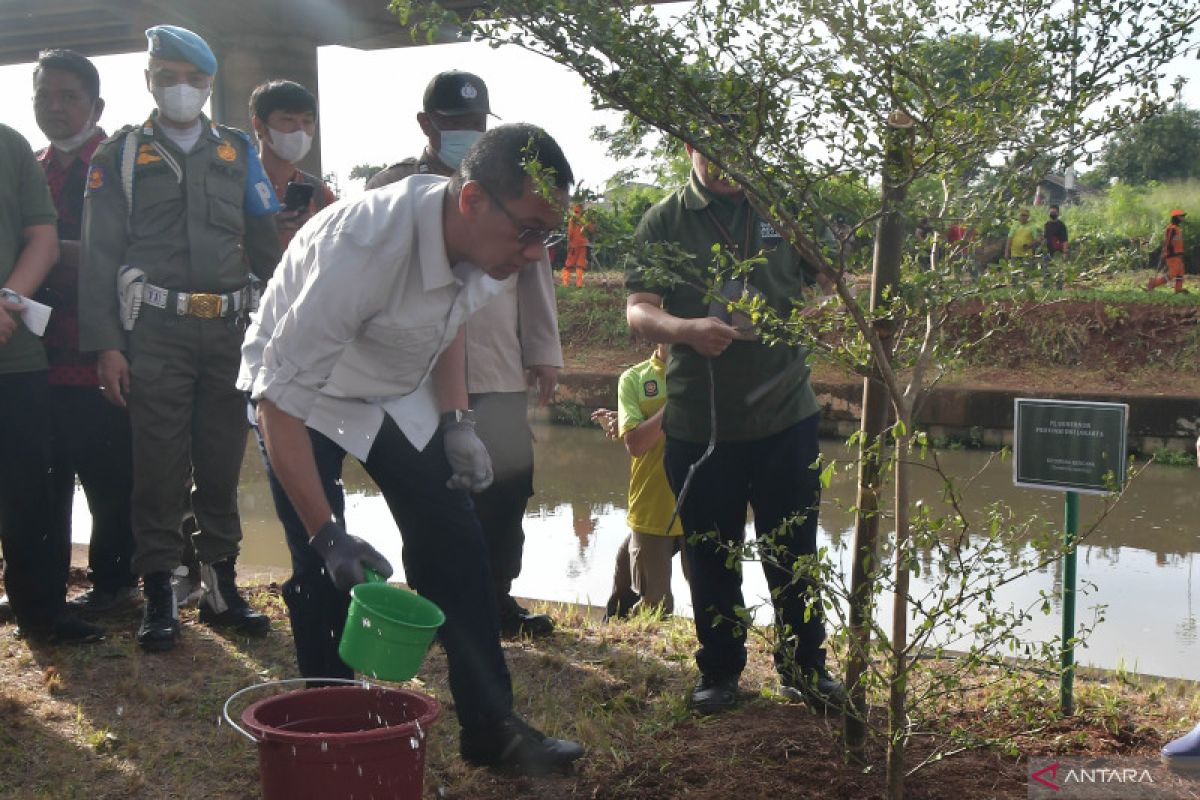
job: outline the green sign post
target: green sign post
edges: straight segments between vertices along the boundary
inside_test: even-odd
[[[1014,483],[1018,486],[1065,491],[1064,527],[1063,614],[1061,668],[1061,704],[1064,715],[1073,714],[1074,641],[1075,629],[1076,557],[1075,543],[1078,532],[1078,493],[1106,494],[1124,485],[1125,473],[1128,406],[1124,404],[1017,398],[1015,402]]]

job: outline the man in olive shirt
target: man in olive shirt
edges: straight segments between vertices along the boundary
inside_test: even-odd
[[[268,618],[250,609],[235,587],[235,563],[242,535],[237,505],[237,488],[248,428],[244,397],[235,386],[245,319],[255,298],[254,282],[268,280],[280,255],[273,215],[279,206],[248,135],[210,122],[201,112],[211,90],[217,62],[206,42],[191,31],[166,25],[147,29],[150,59],[146,79],[158,109],[140,126],[128,126],[104,142],[94,154],[88,177],[83,222],[80,295],[88,299],[79,312],[81,350],[97,352],[101,388],[111,402],[129,407],[133,434],[135,572],[142,575],[146,606],[138,641],[146,651],[171,650],[179,633],[170,575],[180,563],[185,541],[179,527],[188,501],[184,486],[192,479],[191,507],[200,528],[194,539],[206,591],[201,601],[200,622],[230,626],[242,634],[263,635],[269,628]]]
[[[26,298],[33,296],[52,268],[59,255],[55,208],[45,179],[27,141],[12,129],[0,124],[0,287],[6,292],[0,296],[0,538],[5,558],[4,580],[11,608],[23,635],[36,640],[87,642],[103,639],[103,631],[72,616],[64,608],[70,548],[69,531],[60,515],[52,513],[53,442],[46,353],[41,342],[19,316]]]
[[[809,383],[803,349],[763,343],[744,315],[728,312],[725,303],[708,303],[703,290],[686,281],[664,286],[637,264],[627,271],[627,316],[632,331],[652,341],[670,344],[663,429],[666,436],[664,464],[672,489],[678,497],[692,465],[701,459],[712,437],[716,449],[695,472],[680,509],[691,570],[690,583],[699,649],[696,656],[701,678],[690,700],[700,714],[731,709],[737,702],[738,679],[746,663],[745,630],[736,610],[744,606],[740,572],[727,564],[729,552],[743,543],[747,502],[753,510],[757,536],[774,542],[764,569],[772,594],[777,625],[775,661],[784,694],[824,710],[844,705],[844,688],[825,670],[823,615],[811,581],[796,580],[787,566],[795,557],[815,554],[820,485],[816,468],[818,405]],[[655,243],[674,243],[693,256],[693,265],[706,275],[712,272],[714,246],[742,260],[760,253],[766,258],[744,277],[725,283],[725,297],[757,296],[785,315],[816,278],[800,257],[751,207],[743,192],[689,145],[694,170],[688,185],[659,202],[643,216],[635,235],[650,251]],[[716,434],[709,429],[715,401]]]

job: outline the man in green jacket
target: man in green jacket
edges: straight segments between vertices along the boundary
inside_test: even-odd
[[[250,139],[245,133],[210,122],[202,113],[218,64],[205,40],[185,29],[164,25],[147,29],[150,60],[145,79],[158,107],[142,125],[123,128],[97,148],[89,171],[83,221],[80,295],[88,299],[79,312],[81,350],[97,352],[101,389],[111,402],[129,408],[133,433],[135,572],[142,575],[146,606],[138,641],[148,652],[172,649],[179,631],[170,579],[185,547],[179,524],[188,505],[185,486],[194,481],[190,504],[200,528],[194,539],[207,592],[201,602],[200,622],[230,626],[240,633],[262,636],[270,627],[266,616],[253,611],[236,590],[235,565],[242,535],[237,505],[237,489],[248,426],[244,398],[235,386],[243,331],[260,283],[270,277],[280,254],[273,214],[280,208]]]
[[[820,484],[817,470],[819,406],[809,383],[804,349],[763,342],[749,317],[720,300],[711,302],[681,266],[670,268],[681,281],[663,280],[638,263],[626,270],[627,318],[633,332],[653,342],[670,344],[666,383],[664,470],[679,503],[699,650],[695,656],[701,677],[691,697],[692,709],[706,715],[736,706],[739,677],[746,663],[746,629],[737,612],[744,607],[740,570],[728,563],[744,540],[748,504],[753,510],[757,537],[772,542],[770,563],[764,564],[778,627],[775,660],[783,694],[825,711],[844,706],[844,687],[825,670],[823,609],[813,581],[789,569],[796,557],[815,555]],[[697,279],[707,279],[718,268],[715,249],[741,260],[763,257],[745,276],[726,280],[722,290],[725,300],[757,298],[785,315],[818,278],[810,266],[751,205],[740,186],[727,179],[702,153],[687,145],[693,168],[689,183],[646,211],[635,233],[644,254],[670,242],[691,256]]]
[[[0,123],[0,540],[5,558],[4,581],[12,611],[23,637],[40,641],[91,642],[103,639],[103,630],[72,616],[64,605],[70,550],[69,531],[60,515],[52,513],[53,437],[45,348],[22,313],[60,255],[55,211],[47,182],[26,140],[17,132]]]

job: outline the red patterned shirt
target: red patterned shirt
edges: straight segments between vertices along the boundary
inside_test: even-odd
[[[96,368],[96,353],[80,354],[78,341],[78,268],[59,263],[54,266],[35,299],[54,307],[43,339],[49,363],[48,379],[51,385],[83,386],[99,386]],[[79,241],[81,236],[81,221],[86,177],[90,160],[96,148],[105,138],[103,131],[98,131],[79,151],[74,159],[64,168],[53,158],[53,149],[48,147],[38,153],[37,158],[43,168],[58,215],[58,235],[60,240]]]

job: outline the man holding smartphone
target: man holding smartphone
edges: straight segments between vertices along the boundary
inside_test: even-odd
[[[296,232],[314,214],[338,199],[320,178],[304,171],[295,166],[309,153],[315,136],[317,113],[316,97],[301,84],[286,80],[274,80],[259,85],[252,92],[249,102],[249,113],[254,133],[258,141],[260,158],[283,209],[276,218],[281,250],[286,248]]]

